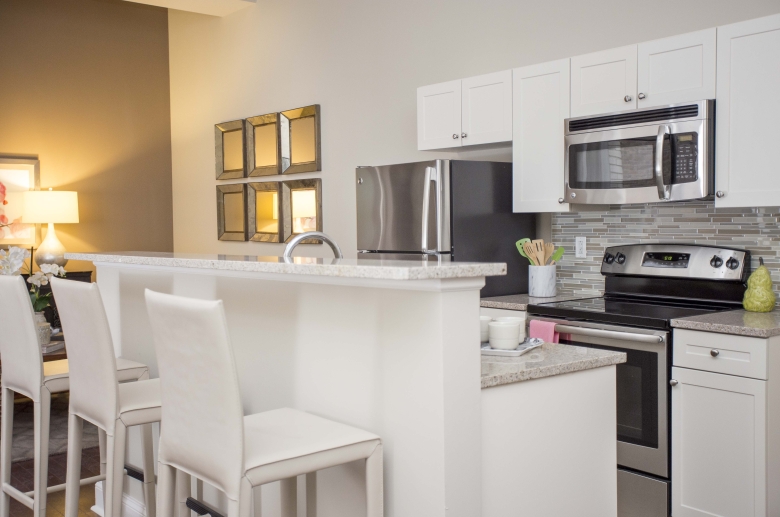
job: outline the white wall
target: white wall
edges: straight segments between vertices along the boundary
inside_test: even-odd
[[[174,243],[175,251],[280,255],[282,245],[217,241],[213,124],[318,103],[322,106],[323,171],[294,177],[323,177],[324,230],[338,241],[348,257],[356,249],[354,168],[359,165],[376,165],[437,158],[460,157],[511,160],[511,149],[456,153],[416,151],[416,90],[418,86],[531,64],[692,31],[780,12],[778,0],[700,0],[676,1],[602,0],[598,1],[566,0],[541,2],[537,0],[399,0],[384,2],[360,0],[259,0],[258,4],[222,19],[170,10],[169,17],[173,175]],[[330,250],[318,245],[299,250],[298,254],[329,256]]]

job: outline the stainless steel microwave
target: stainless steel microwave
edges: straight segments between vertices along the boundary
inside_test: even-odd
[[[565,119],[565,199],[560,202],[587,204],[630,204],[690,200],[710,198],[714,191],[714,100],[704,100],[697,102],[595,116]]]

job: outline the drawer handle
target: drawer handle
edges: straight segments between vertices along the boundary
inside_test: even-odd
[[[674,387],[674,386],[678,385],[678,381],[674,379],[671,379],[669,382],[670,386]]]
[[[719,350],[715,349],[712,349],[710,352],[710,353],[712,357],[716,357],[720,354]]]

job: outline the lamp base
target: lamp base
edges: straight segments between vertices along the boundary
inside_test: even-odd
[[[53,223],[48,223],[48,228],[46,236],[35,253],[34,258],[36,263],[39,267],[43,264],[55,264],[63,268],[68,261],[64,256],[66,250],[57,237],[55,232]]]

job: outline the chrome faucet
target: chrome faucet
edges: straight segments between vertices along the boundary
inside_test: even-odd
[[[302,241],[308,239],[314,239],[319,240],[329,245],[337,259],[343,258],[343,255],[339,246],[333,239],[323,232],[313,231],[302,233],[294,237],[287,245],[282,256],[286,259],[291,258],[294,248]]]

